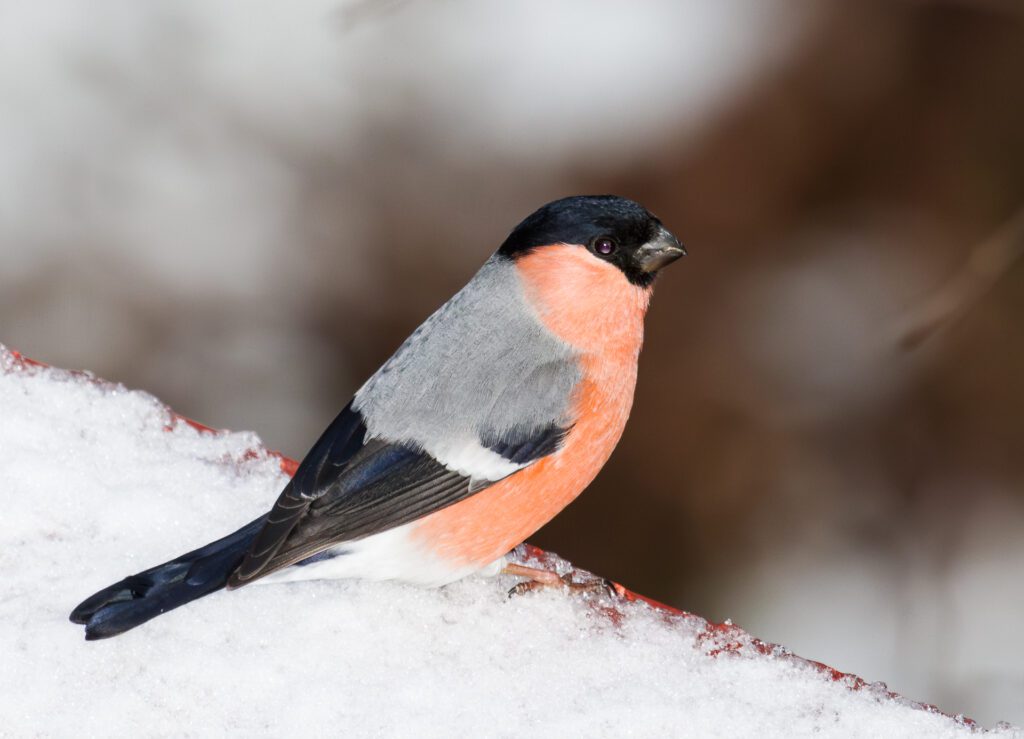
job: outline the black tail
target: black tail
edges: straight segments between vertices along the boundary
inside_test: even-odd
[[[224,587],[230,574],[240,563],[253,539],[265,521],[265,516],[248,524],[234,533],[175,559],[124,579],[96,593],[78,605],[70,615],[70,621],[86,625],[86,640],[95,640],[116,636],[155,617]]]

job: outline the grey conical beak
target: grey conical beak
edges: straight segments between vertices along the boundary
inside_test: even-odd
[[[686,254],[685,249],[674,235],[662,226],[659,226],[659,231],[655,238],[640,247],[637,253],[637,261],[642,271],[646,273],[653,273]]]

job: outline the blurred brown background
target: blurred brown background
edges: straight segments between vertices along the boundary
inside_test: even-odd
[[[652,307],[633,419],[613,460],[588,492],[532,541],[651,596],[718,621],[730,617],[753,634],[982,722],[1024,721],[1024,269],[1018,262],[1024,234],[1024,6],[1016,2],[727,0],[643,3],[320,0],[302,5],[243,2],[123,2],[0,4],[0,341],[37,358],[149,390],[185,414],[217,427],[256,429],[269,445],[300,456],[356,388],[422,319],[463,284],[515,223],[540,204],[566,194],[614,192],[645,202],[686,242],[691,255],[663,275]]]

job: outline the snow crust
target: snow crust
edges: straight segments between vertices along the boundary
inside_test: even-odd
[[[890,737],[960,737],[977,733],[968,724],[889,696],[881,684],[857,690],[782,652],[761,654],[754,648],[722,653],[699,618],[673,618],[644,604],[618,604],[618,619],[585,598],[551,591],[507,599],[511,578],[471,578],[435,591],[397,584],[346,581],[275,584],[214,594],[107,641],[85,643],[82,628],[67,621],[69,610],[95,590],[233,530],[267,509],[287,479],[253,433],[202,433],[178,419],[152,396],[76,374],[26,366],[0,345],[0,487],[3,503],[0,545],[0,736],[212,735],[487,736]],[[1020,730],[1001,726],[991,735],[1024,737]]]

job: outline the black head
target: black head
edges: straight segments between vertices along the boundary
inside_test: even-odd
[[[589,251],[593,257],[614,264],[635,284],[646,286],[651,284],[658,270],[686,253],[677,239],[661,225],[660,220],[636,202],[612,195],[596,196],[574,196],[554,201],[537,210],[516,227],[498,250],[500,255],[516,259],[538,248],[554,244],[579,245]]]

